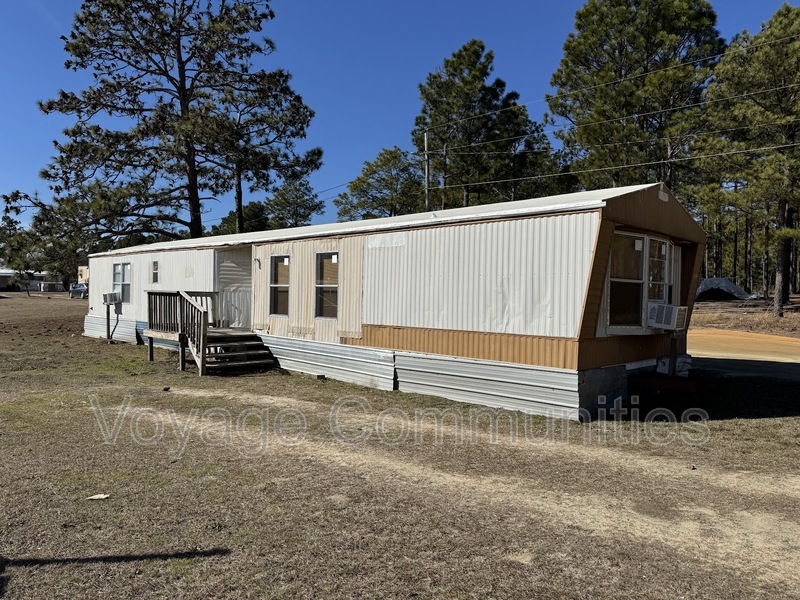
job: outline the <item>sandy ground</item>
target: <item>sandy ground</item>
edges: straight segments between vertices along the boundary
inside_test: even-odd
[[[723,358],[793,363],[797,364],[800,371],[800,339],[755,333],[723,330],[700,329],[688,331],[688,347],[689,353],[696,357],[715,358]]]
[[[694,329],[689,331],[687,340],[688,352],[692,355],[695,368],[714,370],[730,376],[764,377],[783,380],[800,381],[800,338],[785,337],[748,332],[714,329]]]

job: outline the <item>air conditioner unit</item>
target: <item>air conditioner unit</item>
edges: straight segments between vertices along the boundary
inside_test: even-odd
[[[647,327],[671,330],[685,330],[687,322],[688,308],[684,306],[679,306],[657,303],[648,303],[647,320]]]
[[[103,293],[103,305],[112,305],[121,303],[122,299],[121,298],[121,294],[114,292],[110,293]]]

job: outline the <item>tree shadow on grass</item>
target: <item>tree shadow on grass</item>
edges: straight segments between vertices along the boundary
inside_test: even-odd
[[[113,564],[152,560],[159,560],[163,561],[183,559],[204,558],[229,555],[231,551],[226,548],[214,548],[207,550],[200,550],[170,553],[154,553],[131,555],[111,555],[88,557],[40,558],[10,559],[0,555],[0,597],[4,596],[7,589],[9,578],[6,572],[6,567],[33,567],[47,565]]]
[[[668,409],[679,419],[684,412],[691,409],[703,409],[711,420],[750,419],[800,417],[800,364],[748,360],[695,358],[690,376],[683,385],[672,386],[666,378],[660,381],[658,376],[631,377],[629,384],[629,396],[639,396],[639,415],[643,418],[654,409]]]

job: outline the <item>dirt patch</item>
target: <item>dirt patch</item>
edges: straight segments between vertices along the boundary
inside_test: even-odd
[[[793,363],[800,363],[800,338],[786,337],[749,332],[705,329],[693,329],[688,332],[687,344],[689,353],[698,357],[724,358],[740,360]],[[800,377],[800,364],[796,369]]]

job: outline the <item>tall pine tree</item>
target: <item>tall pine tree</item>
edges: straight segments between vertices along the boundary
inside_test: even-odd
[[[289,87],[285,73],[270,74],[254,67],[255,61],[273,50],[272,42],[259,36],[273,14],[266,0],[125,0],[84,0],[65,45],[68,69],[91,72],[94,83],[79,93],[62,91],[55,99],[41,103],[42,110],[74,116],[76,123],[65,131],[66,140],[56,143],[58,154],[43,174],[51,181],[57,203],[68,214],[81,212],[86,225],[111,236],[158,232],[179,237],[184,226],[192,237],[201,237],[203,202],[224,193],[244,178],[263,188],[283,173],[304,174],[319,165],[319,151],[297,154],[291,140],[302,137],[313,114]]]
[[[557,93],[548,98],[551,113],[565,122],[556,133],[571,154],[573,171],[583,171],[579,179],[585,187],[603,187],[662,181],[678,193],[684,174],[684,164],[673,160],[685,156],[698,126],[695,119],[718,54],[725,48],[716,28],[716,14],[707,0],[590,0],[576,13],[575,32],[570,34],[564,46],[564,56],[551,82]],[[627,165],[646,165],[633,168]]]
[[[776,316],[782,316],[784,303],[789,300],[792,249],[799,239],[798,214],[800,210],[800,116],[800,8],[784,4],[755,36],[745,31],[735,38],[715,69],[715,79],[708,91],[710,130],[720,132],[703,136],[697,145],[703,148],[720,148],[726,151],[747,151],[746,159],[726,160],[727,186],[734,179],[748,199],[750,212],[765,215],[760,224],[763,229],[764,279],[766,292],[769,283],[770,255],[774,256],[775,289],[773,310]]]
[[[531,121],[526,108],[518,104],[519,95],[515,92],[507,92],[505,82],[498,78],[490,80],[494,67],[494,54],[479,40],[471,40],[444,61],[442,67],[431,73],[420,87],[422,110],[416,119],[412,137],[419,156],[425,155],[425,136],[427,132],[433,187],[442,188],[434,194],[434,205],[447,207],[515,200],[545,193],[562,184],[557,178],[537,180],[531,177],[555,172],[560,168],[541,125]]]

